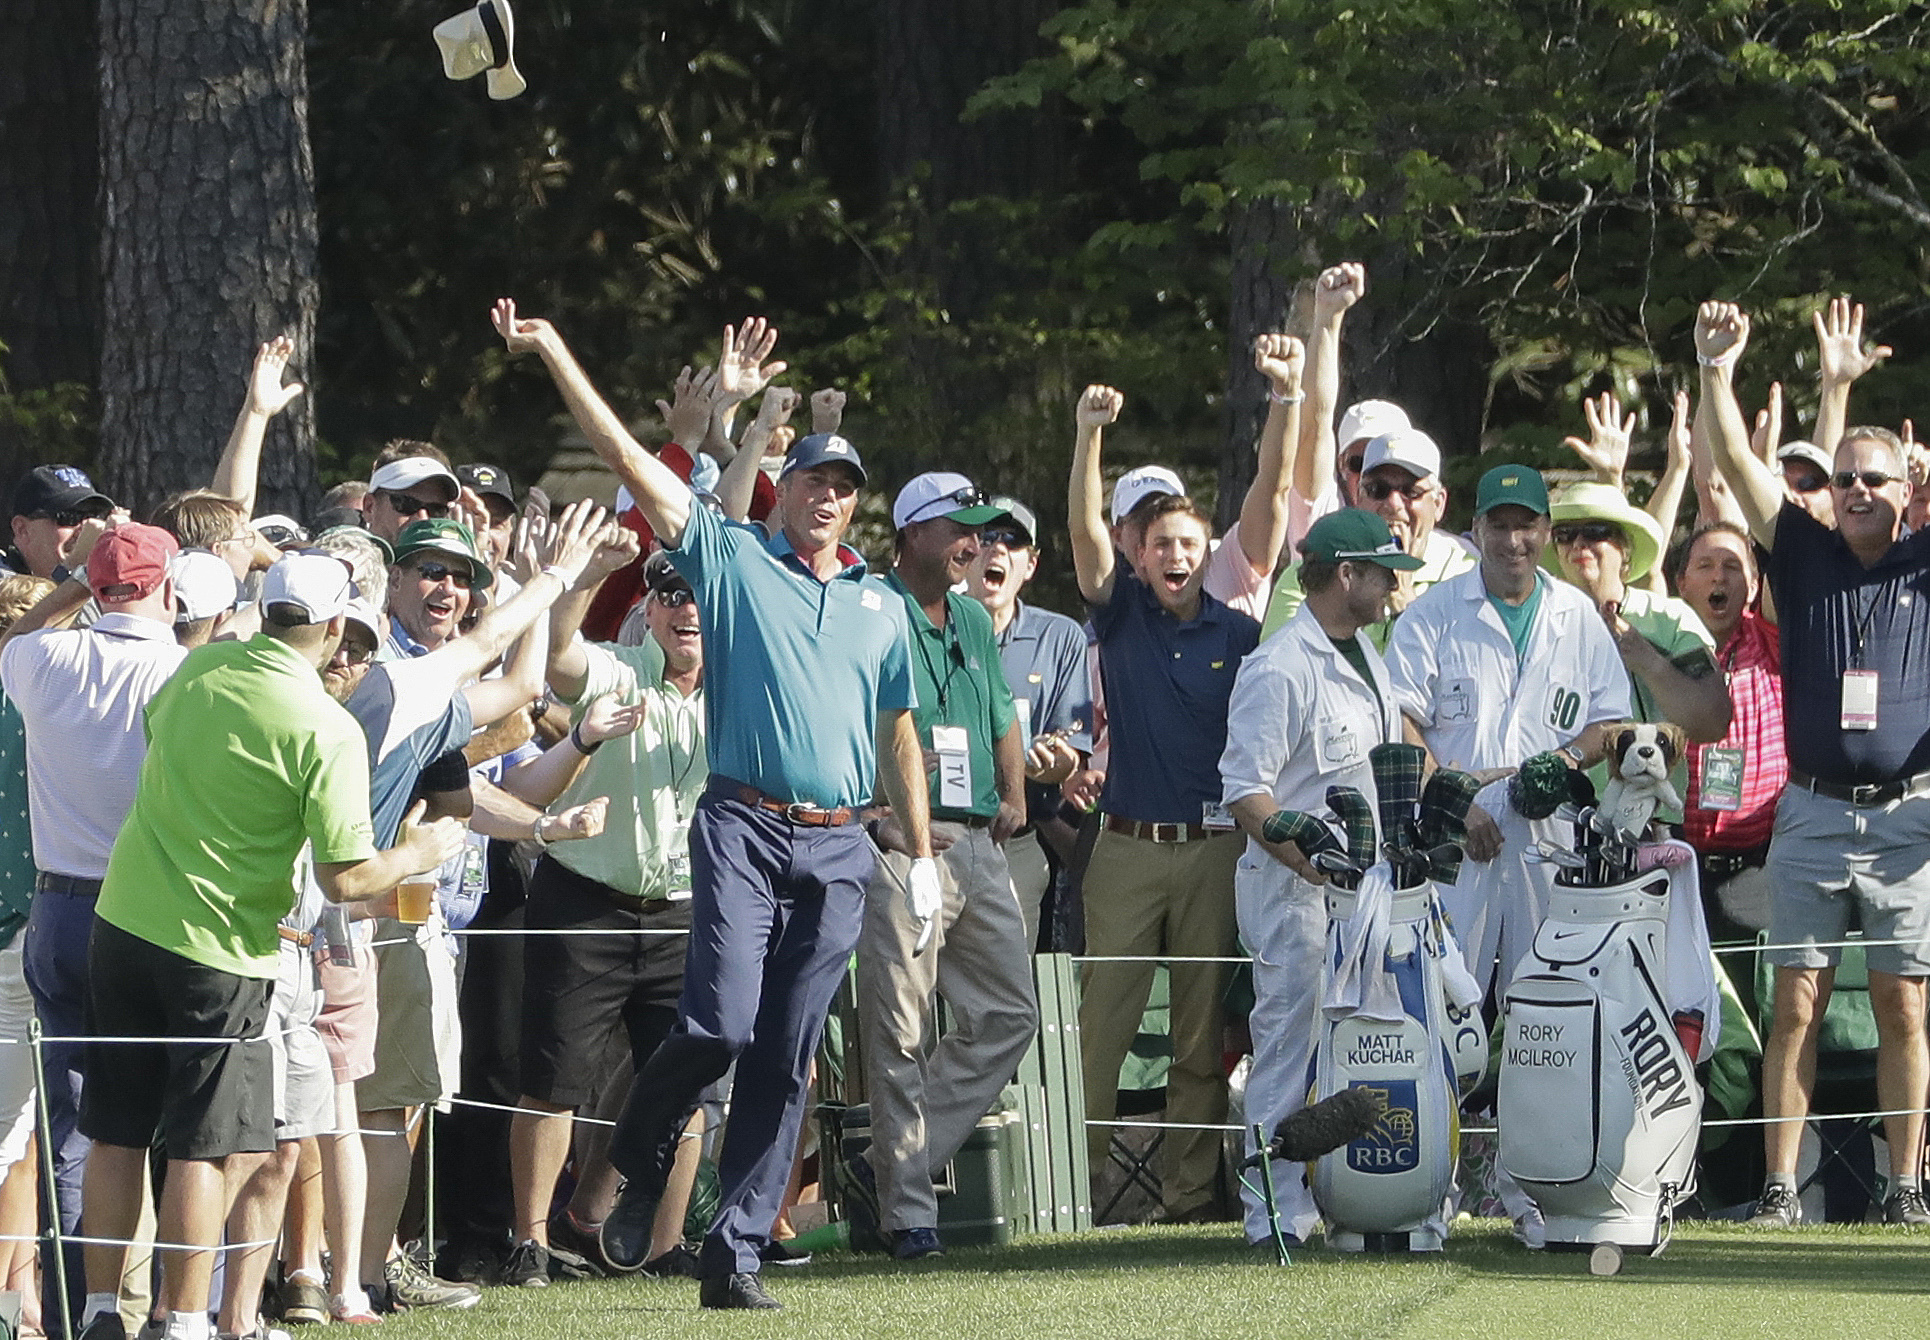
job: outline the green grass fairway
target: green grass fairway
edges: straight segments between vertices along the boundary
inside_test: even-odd
[[[1885,1340],[1930,1336],[1930,1232],[1845,1226],[1773,1234],[1702,1223],[1686,1226],[1661,1259],[1629,1258],[1619,1277],[1591,1278],[1585,1255],[1527,1253],[1498,1222],[1462,1224],[1443,1259],[1338,1258],[1314,1247],[1284,1270],[1244,1250],[1234,1227],[1130,1229],[1026,1239],[1007,1249],[956,1250],[941,1262],[902,1268],[880,1258],[821,1255],[811,1267],[767,1270],[766,1281],[787,1307],[777,1314],[702,1313],[693,1281],[616,1280],[553,1286],[545,1290],[490,1289],[477,1310],[396,1318],[383,1327],[384,1340],[601,1340],[605,1337],[714,1336],[824,1340],[1122,1340],[1209,1337],[1328,1340],[1382,1337],[1422,1340],[1578,1340],[1881,1337]]]

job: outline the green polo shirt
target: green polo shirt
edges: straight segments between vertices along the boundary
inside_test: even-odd
[[[596,837],[559,843],[547,849],[551,859],[622,894],[651,899],[669,897],[672,855],[684,848],[687,825],[708,778],[703,690],[686,695],[664,681],[664,655],[654,636],[647,636],[642,646],[586,643],[587,675],[577,712],[600,697],[614,693],[624,706],[644,706],[644,722],[636,732],[604,742],[587,760],[580,776],[550,808],[552,814],[604,795],[609,805],[604,833]]]
[[[978,602],[956,592],[948,592],[945,627],[935,627],[893,571],[884,580],[904,600],[912,647],[911,662],[917,699],[913,715],[922,746],[933,749],[933,726],[963,727],[967,735],[972,801],[968,810],[941,805],[941,784],[936,773],[931,778],[930,801],[934,817],[996,816],[999,802],[993,746],[1017,720],[1014,699],[1004,675],[997,638],[990,616]]]
[[[312,842],[316,863],[358,862],[373,856],[367,740],[351,716],[325,693],[317,668],[276,639],[260,634],[245,642],[217,642],[193,651],[145,709],[147,747],[134,804],[114,847],[96,907],[100,919],[194,962],[242,977],[271,979],[277,974],[278,923],[295,905],[294,866],[304,841]]]

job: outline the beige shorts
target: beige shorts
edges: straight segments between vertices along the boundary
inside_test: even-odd
[[[459,1082],[460,1026],[457,1018],[455,964],[439,914],[433,912],[425,925],[412,926],[385,918],[376,922],[377,1012],[374,1071],[357,1082],[357,1105],[361,1111],[381,1111],[441,1103],[454,1094]]]

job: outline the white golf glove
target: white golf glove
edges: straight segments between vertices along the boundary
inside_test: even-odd
[[[924,952],[931,942],[937,917],[942,910],[942,888],[935,858],[914,858],[911,863],[906,888],[908,911],[920,928],[914,950],[914,954]]]

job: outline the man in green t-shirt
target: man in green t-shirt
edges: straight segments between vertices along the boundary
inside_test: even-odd
[[[355,903],[387,895],[405,876],[433,869],[462,847],[462,826],[452,818],[425,825],[404,821],[396,846],[378,853],[371,838],[367,745],[355,721],[326,693],[319,673],[341,640],[354,587],[345,564],[330,556],[297,553],[271,567],[262,588],[263,631],[249,641],[215,643],[194,651],[145,711],[147,751],[133,808],[116,842],[98,900],[90,950],[88,1015],[94,1042],[89,1044],[80,1128],[94,1143],[84,1187],[88,1293],[83,1340],[119,1340],[122,1327],[114,1308],[127,1240],[136,1226],[148,1151],[158,1141],[170,1161],[157,1217],[161,1242],[217,1245],[229,1198],[223,1189],[252,1177],[274,1144],[271,1056],[263,1033],[277,966],[278,923],[294,903],[293,867],[304,841],[312,843],[315,877],[330,900]],[[167,1318],[165,1340],[207,1340],[212,1251],[167,1254],[158,1301]],[[116,1039],[168,1037],[235,1040],[164,1046]]]
[[[895,500],[896,557],[884,586],[905,604],[917,701],[914,718],[929,773],[933,849],[937,852],[943,905],[920,909],[908,902],[910,860],[891,820],[872,826],[886,852],[869,887],[858,953],[858,991],[871,1117],[872,1150],[849,1165],[861,1192],[875,1188],[879,1226],[899,1260],[940,1254],[933,1175],[951,1159],[1014,1073],[1035,1032],[1037,1012],[1024,918],[1002,845],[1025,821],[1023,742],[990,616],[978,602],[956,591],[977,551],[978,528],[1000,514],[962,474],[927,473],[910,480]],[[947,1000],[954,1026],[927,1058],[924,1049],[934,988]]]

